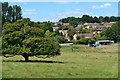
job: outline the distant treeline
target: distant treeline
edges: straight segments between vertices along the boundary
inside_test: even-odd
[[[82,23],[86,23],[84,22],[91,23],[96,23],[109,22],[115,22],[119,20],[120,18],[120,17],[110,16],[112,17],[104,16],[106,17],[100,16],[99,17],[93,16],[95,17],[87,15],[83,15],[81,18],[77,17],[79,18],[74,17],[70,17],[64,18],[59,20],[59,22],[69,23],[74,26],[79,24]]]
[[[87,15],[83,15],[81,18],[77,17],[79,18],[74,17],[70,17],[64,18],[59,20],[59,22],[69,23],[73,26],[75,27],[76,26],[79,24],[82,24],[86,22],[89,23],[94,23],[109,22],[115,22],[119,20],[120,18],[120,17],[110,16],[112,17],[105,16],[107,17],[99,16],[100,17],[93,16],[95,17]],[[20,19],[22,19],[22,11],[21,7],[17,5],[12,5],[14,6],[9,5],[9,3],[8,2],[4,2],[3,4],[2,2],[2,20],[3,24],[5,22],[11,22],[11,23],[16,21]]]

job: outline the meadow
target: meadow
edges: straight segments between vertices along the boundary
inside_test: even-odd
[[[3,57],[2,56],[3,61],[2,66],[2,77],[5,78],[117,78],[118,76],[118,45],[116,44],[112,44],[114,45],[108,45],[95,47],[88,47],[83,45],[79,45],[65,46],[61,47],[61,56],[57,56],[52,58],[43,59],[34,57],[30,57],[31,62],[23,62],[24,58],[21,56],[16,56],[7,58]]]

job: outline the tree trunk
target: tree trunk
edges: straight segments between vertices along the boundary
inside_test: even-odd
[[[29,57],[27,56],[25,57],[23,58],[25,58],[25,62],[28,62],[29,61]]]
[[[22,55],[24,58],[26,63],[27,62],[29,61],[29,56],[27,55]]]

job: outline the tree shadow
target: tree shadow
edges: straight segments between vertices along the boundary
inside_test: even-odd
[[[64,63],[66,62],[58,61],[53,61],[41,60],[29,60],[27,63],[31,62],[35,62],[42,63]],[[26,63],[25,61],[26,60],[3,60],[3,62],[22,62]]]

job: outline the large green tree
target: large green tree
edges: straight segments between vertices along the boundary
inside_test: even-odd
[[[2,51],[4,56],[7,57],[18,55],[20,55],[24,57],[25,61],[29,61],[29,57],[34,56],[42,58],[52,57],[53,56],[60,55],[60,47],[58,42],[54,42],[56,41],[54,39],[50,37],[45,37],[48,36],[49,36],[49,32],[46,32],[46,35],[43,30],[37,27],[31,26],[28,25],[29,21],[30,23],[29,19],[21,19],[23,20],[19,20],[13,23],[5,23],[3,29],[2,34],[3,32],[2,40],[3,38],[2,47],[3,51]]]

